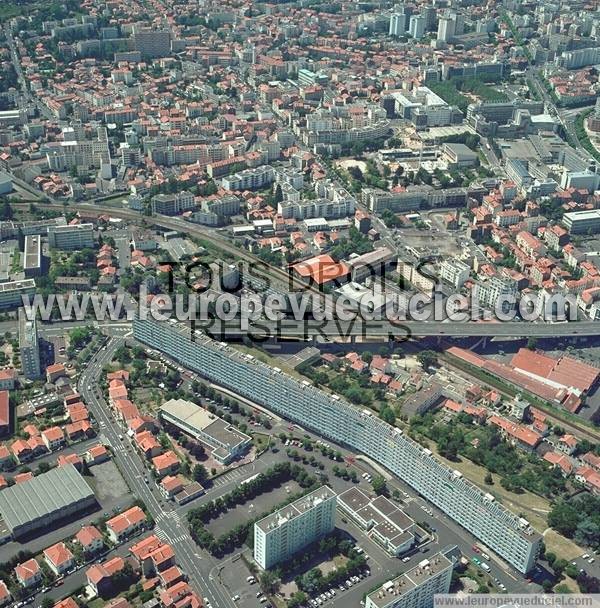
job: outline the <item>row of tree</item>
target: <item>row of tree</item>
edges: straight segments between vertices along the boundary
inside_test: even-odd
[[[293,480],[302,488],[302,492],[290,497],[282,504],[274,508],[271,512],[281,508],[305,494],[315,489],[323,482],[308,473],[303,467],[286,462],[282,462],[274,465],[248,482],[234,488],[231,492],[191,510],[187,516],[192,538],[201,548],[205,549],[215,556],[219,557],[246,543],[251,545],[253,541],[252,534],[254,522],[268,515],[268,513],[239,524],[224,534],[217,538],[205,527],[209,522],[239,505],[242,505],[262,494],[267,493],[284,483]]]

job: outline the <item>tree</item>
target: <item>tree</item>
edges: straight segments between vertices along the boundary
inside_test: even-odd
[[[193,469],[192,475],[194,480],[195,481],[201,484],[208,479],[208,472],[206,468],[201,464],[196,464]]]
[[[570,538],[575,534],[579,523],[580,513],[578,509],[575,505],[566,503],[565,501],[560,501],[553,506],[548,516],[548,524],[558,532],[561,534]]]
[[[493,485],[494,481],[493,480],[492,474],[489,472],[488,472],[485,477],[484,481],[486,485]]]
[[[437,358],[437,353],[431,350],[423,350],[417,354],[417,359],[419,363],[424,367],[422,368],[429,369],[433,365],[437,364],[438,359]]]
[[[376,475],[373,479],[371,484],[374,492],[378,495],[383,495],[387,493],[387,487],[385,479],[380,475]]]
[[[394,425],[396,417],[392,408],[386,405],[380,409],[379,417],[390,425]]]
[[[41,603],[41,608],[53,608],[54,604],[54,602],[51,598],[47,597],[44,597]]]
[[[270,594],[274,594],[278,592],[280,585],[280,580],[276,573],[270,570],[265,570],[260,577],[259,581],[262,589],[265,593]]]
[[[537,343],[537,339],[534,337],[530,337],[528,340],[527,344],[527,348],[530,350],[534,351],[536,349]]]
[[[2,201],[2,205],[0,208],[0,220],[5,221],[11,220],[13,217],[13,210],[8,200],[4,199]]]

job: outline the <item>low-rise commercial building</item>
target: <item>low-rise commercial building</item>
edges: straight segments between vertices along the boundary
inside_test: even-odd
[[[408,551],[425,534],[411,518],[384,496],[379,496],[373,499],[358,488],[354,487],[347,490],[338,496],[338,506],[341,511],[348,516],[363,530],[368,532],[369,536],[393,556],[397,556]]]
[[[212,455],[218,462],[225,464],[244,453],[251,444],[251,438],[220,418],[192,402],[181,399],[172,399],[163,404],[160,409],[160,415],[161,419],[175,426],[189,435],[213,448]]]
[[[565,213],[563,216],[563,223],[569,234],[595,234],[600,232],[600,209],[594,209]]]

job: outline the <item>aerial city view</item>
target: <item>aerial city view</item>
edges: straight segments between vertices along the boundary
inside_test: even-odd
[[[600,607],[600,2],[590,0],[0,0],[0,608],[309,608]]]

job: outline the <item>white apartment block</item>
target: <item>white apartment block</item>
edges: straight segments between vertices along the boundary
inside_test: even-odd
[[[48,233],[49,245],[51,249],[69,250],[79,250],[85,248],[92,248],[94,245],[94,231],[93,224],[88,223],[78,224],[62,226],[48,226]]]
[[[279,202],[277,212],[285,219],[293,218],[297,220],[301,220],[322,217],[328,219],[347,217],[353,214],[355,210],[355,199],[349,198],[344,200],[334,201],[323,198],[309,200],[309,199],[294,201],[288,200]]]
[[[63,171],[78,167],[91,168],[100,168],[101,163],[110,164],[110,153],[108,137],[105,129],[99,129],[97,138],[93,140],[87,140],[81,139],[75,140],[67,139],[61,142],[59,147],[53,148],[47,151],[47,159],[50,169],[54,171]]]
[[[226,190],[233,191],[254,190],[261,189],[273,183],[275,176],[273,167],[266,165],[258,167],[244,170],[229,176],[222,178],[221,183]]]
[[[468,265],[459,260],[444,260],[440,266],[440,278],[444,281],[450,284],[456,289],[460,289],[465,282],[467,281],[470,275],[470,269]]]
[[[528,572],[534,565],[539,552],[541,537],[526,520],[517,516],[474,485],[436,459],[433,454],[395,428],[365,410],[357,408],[335,395],[331,395],[313,386],[307,381],[299,381],[255,359],[252,355],[241,353],[223,343],[213,341],[199,331],[190,336],[190,328],[174,321],[134,320],[134,338],[162,351],[205,378],[255,402],[335,443],[344,445],[373,459],[411,486],[444,512],[521,572]]]
[[[268,569],[281,562],[291,558],[297,552],[331,532],[335,527],[335,516],[337,500],[337,494],[327,486],[323,486],[262,519],[254,524],[254,559],[261,568]]]
[[[433,608],[434,594],[445,594],[449,592],[454,564],[440,551],[429,559],[423,560],[417,565],[394,579],[385,583],[379,588],[367,595],[365,608]]]
[[[517,296],[517,289],[515,281],[510,279],[493,276],[487,280],[475,284],[474,293],[480,306],[486,309],[507,311],[515,307],[509,303],[509,299]]]

